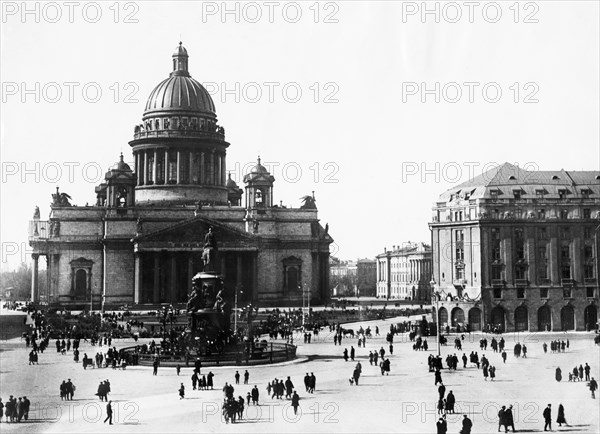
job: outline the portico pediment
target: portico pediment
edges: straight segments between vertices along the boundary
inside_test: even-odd
[[[260,238],[256,235],[250,234],[227,225],[215,220],[204,217],[196,217],[173,224],[166,228],[160,230],[135,237],[132,241],[139,247],[179,247],[195,249],[203,248],[204,244],[205,236],[211,226],[217,242],[218,249],[230,249],[256,247]]]

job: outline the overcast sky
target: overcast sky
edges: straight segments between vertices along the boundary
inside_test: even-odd
[[[27,255],[27,225],[37,204],[46,220],[55,186],[71,195],[75,204],[95,203],[94,186],[102,182],[104,173],[123,151],[126,161],[133,161],[129,144],[150,92],[171,71],[171,56],[180,39],[188,50],[190,74],[211,92],[229,143],[227,165],[236,181],[258,154],[275,177],[274,199],[288,206],[301,206],[300,198],[314,190],[322,224],[328,223],[335,242],[331,253],[342,258],[373,257],[387,247],[409,241],[428,241],[432,204],[444,190],[505,161],[530,169],[600,170],[599,135],[599,10],[597,1],[504,2],[481,2],[471,10],[465,2],[427,2],[429,13],[423,14],[423,2],[227,2],[227,14],[222,2],[151,2],[79,2],[72,7],[64,3],[27,3],[30,12],[24,13],[21,2],[2,2],[1,59],[1,207],[2,269],[16,267]]]

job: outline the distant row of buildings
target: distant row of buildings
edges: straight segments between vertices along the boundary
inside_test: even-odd
[[[346,296],[356,297],[365,296],[371,297],[376,295],[376,264],[374,260],[368,259],[359,259],[355,261],[347,261],[341,260],[335,257],[330,257],[330,279],[331,293],[333,297]]]
[[[393,246],[391,250],[385,248],[382,254],[377,255],[375,259],[361,259],[354,261],[343,261],[334,257],[330,258],[330,283],[333,296],[367,296],[390,299],[416,300],[428,304],[431,295],[430,282],[432,271],[432,251],[430,245],[423,243],[415,243],[409,242],[404,245]]]

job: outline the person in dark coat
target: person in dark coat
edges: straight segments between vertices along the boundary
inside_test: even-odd
[[[343,353],[343,357],[346,362],[348,361],[348,350],[346,349],[344,349]]]
[[[473,425],[472,421],[468,418],[466,414],[465,413],[462,423],[462,428],[460,432],[460,434],[470,434]]]
[[[105,424],[108,419],[110,425],[112,425],[112,415],[113,413],[111,403],[112,405],[112,401],[109,401],[107,404],[106,408],[107,416],[105,420],[104,421]]]
[[[444,386],[443,383],[438,387],[439,399],[443,399],[445,395],[446,388],[445,385]]]
[[[294,386],[289,376],[288,376],[286,381],[285,384],[286,394],[286,398],[291,398],[292,396],[292,391],[294,388]]]
[[[357,385],[358,387],[360,375],[361,373],[359,369],[357,368],[355,368],[353,372],[353,377],[355,385]]]
[[[555,378],[557,382],[560,382],[562,379],[562,373],[560,367],[557,367],[555,373]]]
[[[209,372],[207,376],[207,382],[206,386],[207,388],[210,387],[212,391],[213,387],[213,380],[214,374],[211,372]]]
[[[179,393],[180,399],[184,399],[185,395],[185,388],[183,384],[183,383],[180,384]]]
[[[437,368],[434,374],[435,376],[435,381],[434,385],[437,385],[438,383],[442,383],[442,379],[440,369],[439,371],[439,367],[438,370]]]
[[[564,424],[568,426],[568,424],[565,418],[564,411],[564,406],[560,403],[558,409],[558,413],[556,422],[559,424],[559,427],[563,425],[561,424]]]
[[[454,396],[452,391],[450,391],[447,396],[446,401],[446,408],[448,413],[452,413],[453,414],[455,413],[454,409],[455,401],[455,396]]]
[[[294,409],[294,414],[297,414],[297,410],[299,406],[299,395],[294,391],[292,398],[292,406]]]
[[[551,423],[552,420],[551,415],[551,403],[550,405],[549,403],[543,412],[544,421],[545,419],[544,431],[551,430],[552,430]]]
[[[254,405],[258,405],[259,403],[259,391],[257,386],[255,385],[253,389],[251,391],[252,401]]]
[[[514,421],[512,410],[513,406],[511,405],[505,410],[504,417],[505,431],[508,432],[508,427],[511,427],[513,432],[515,432]]]
[[[592,377],[589,384],[589,390],[590,388],[592,398],[595,399],[595,390],[597,390],[598,386],[596,380]]]
[[[350,358],[353,362],[354,361],[355,355],[355,350],[353,346],[351,346],[350,354]]]
[[[506,415],[505,417],[506,411],[506,406],[502,406],[498,413],[498,419],[499,417],[498,424],[498,431],[500,431],[501,427],[504,426],[505,428],[505,432],[509,432],[506,426]]]
[[[441,417],[436,424],[437,432],[437,434],[446,434],[447,432],[447,425],[446,421],[444,417]]]

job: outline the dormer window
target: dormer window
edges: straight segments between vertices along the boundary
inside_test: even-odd
[[[517,200],[521,199],[522,191],[523,190],[513,190],[513,193],[514,199],[518,199]]]
[[[497,200],[498,198],[499,193],[498,190],[490,190],[490,195],[492,199],[493,200]]]
[[[535,189],[536,198],[540,198],[540,199],[544,197],[545,191],[546,190],[541,189],[537,189],[536,191]]]
[[[559,180],[560,179],[557,175],[553,175],[552,178],[552,180]]]
[[[509,177],[509,180],[514,181],[516,180],[516,177],[512,175]]]
[[[559,189],[558,192],[559,198],[562,199],[566,199],[567,194],[567,190],[565,189]]]
[[[590,197],[591,191],[592,190],[586,189],[582,189],[581,192],[582,198],[587,199]]]

